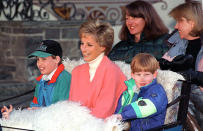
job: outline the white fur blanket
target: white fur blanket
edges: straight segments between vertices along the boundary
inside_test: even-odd
[[[0,119],[0,123],[2,126],[6,126],[20,128],[30,129],[38,131],[113,131],[111,130],[118,131],[122,131],[124,127],[123,123],[122,123],[114,118],[110,118],[105,122],[101,119],[99,119],[91,115],[89,109],[86,108],[77,103],[64,101],[66,102],[59,102],[48,107],[41,108],[36,110],[14,110],[11,114],[9,120]],[[179,80],[185,80],[182,76],[174,72],[170,71],[165,71],[159,70],[157,79],[159,83],[163,86],[167,94],[169,102],[174,99],[174,88],[175,83]],[[82,60],[72,61],[67,58],[63,63],[67,71],[71,72],[74,67],[85,62]],[[130,65],[126,64],[122,62],[115,62],[120,68],[124,73],[129,80],[131,74]],[[165,123],[172,122],[169,118],[171,112],[168,108]],[[3,128],[3,131],[9,131],[9,129]],[[12,128],[10,131],[14,131]]]
[[[107,121],[104,121],[95,117],[90,114],[90,110],[83,106],[82,106],[78,103],[67,101],[63,101],[52,105],[51,106],[38,109],[34,110],[14,110],[11,114],[9,118],[9,119],[10,120],[0,119],[0,124],[1,122],[2,126],[7,126],[11,127],[28,129],[38,131],[113,131],[111,130],[118,131],[122,131],[124,127],[123,126],[121,122],[112,117],[107,119]],[[3,131],[14,131],[16,130],[3,128]]]

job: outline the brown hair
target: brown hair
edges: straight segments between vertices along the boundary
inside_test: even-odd
[[[62,58],[60,56],[60,62],[59,60],[58,66],[62,64]],[[56,56],[54,55],[50,56],[54,59],[56,59]]]
[[[132,73],[144,71],[147,72],[151,72],[153,75],[155,71],[160,68],[159,66],[159,62],[157,61],[155,57],[147,53],[140,53],[136,55],[133,59],[131,63],[131,71]]]
[[[133,17],[139,17],[143,18],[145,22],[145,26],[143,31],[146,39],[149,40],[159,37],[161,35],[168,33],[168,29],[164,24],[159,16],[156,11],[151,4],[145,1],[143,1],[137,0],[139,1],[135,1],[125,6],[125,8],[123,14],[124,23],[123,23],[121,31],[119,36],[121,40],[127,40],[129,32],[129,31],[126,25],[125,20],[126,14]]]
[[[180,5],[179,5],[170,11],[169,15],[173,17],[177,20],[183,17],[187,19],[188,21],[191,20],[195,22],[194,28],[193,29],[190,33],[190,35],[194,37],[196,36],[200,36],[201,31],[203,31],[203,12],[201,3],[197,1],[190,1],[192,2],[187,2]]]
[[[86,33],[94,36],[96,40],[100,45],[100,46],[105,47],[105,55],[109,55],[108,54],[110,51],[112,47],[114,39],[114,31],[112,27],[109,23],[105,22],[101,22],[100,20],[88,20],[88,21],[84,23],[80,26],[79,33],[80,39],[83,33]]]

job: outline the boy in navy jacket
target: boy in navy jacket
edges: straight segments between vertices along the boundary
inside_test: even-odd
[[[132,79],[125,81],[126,86],[127,85],[128,89],[121,95],[116,111],[114,112],[118,114],[114,115],[119,119],[121,119],[125,121],[129,121],[131,124],[130,131],[138,131],[149,130],[149,129],[163,125],[164,123],[168,101],[165,91],[161,85],[157,83],[156,76],[157,78],[157,69],[159,69],[159,64],[157,60],[152,56],[146,53],[140,53],[134,57],[131,63],[131,67],[132,73],[131,72]]]

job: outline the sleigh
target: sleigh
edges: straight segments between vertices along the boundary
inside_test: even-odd
[[[14,130],[18,131],[21,129],[27,130],[46,131],[97,131],[120,131],[125,130],[128,128],[125,123],[119,121],[114,118],[109,118],[105,121],[97,118],[91,115],[89,110],[85,107],[82,106],[78,103],[63,101],[65,102],[59,102],[48,107],[44,107],[37,110],[16,110],[11,113],[9,120],[0,119],[0,123],[3,127],[3,131],[14,131]],[[159,70],[158,73],[157,80],[164,88],[167,94],[168,100],[169,102],[165,122],[163,126],[155,128],[149,130],[186,130],[188,127],[187,116],[188,112],[188,108],[190,89],[190,84],[185,81],[181,75],[171,71],[165,71]],[[71,72],[74,67],[80,64],[85,63],[81,60],[77,61],[67,59],[63,62],[67,71]],[[122,62],[115,62],[120,68],[124,73],[129,80],[131,74],[130,65],[126,64]]]

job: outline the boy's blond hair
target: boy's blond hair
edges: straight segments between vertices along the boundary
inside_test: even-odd
[[[155,57],[147,53],[140,53],[136,55],[133,59],[131,63],[131,71],[132,73],[144,71],[145,72],[152,72],[150,73],[154,74],[156,70],[160,68],[159,66],[159,62],[157,61]]]

